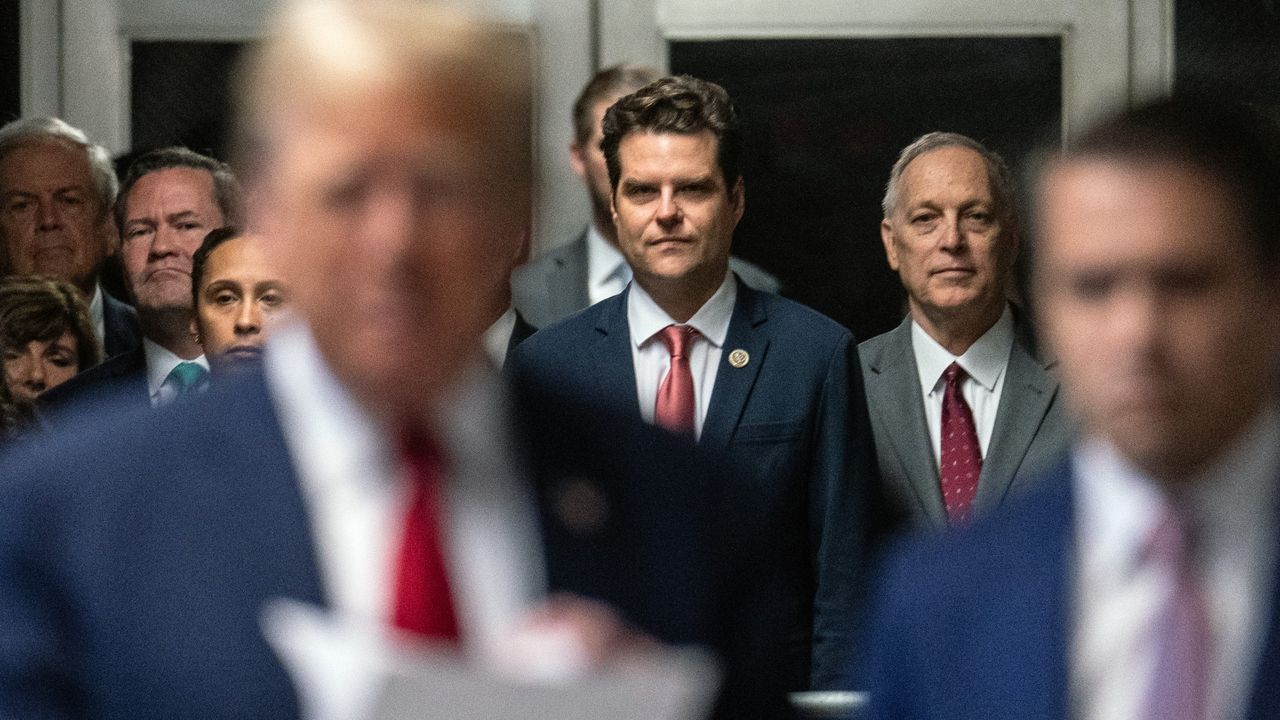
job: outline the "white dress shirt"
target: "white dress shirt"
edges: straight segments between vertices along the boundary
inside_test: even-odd
[[[1156,661],[1158,614],[1167,601],[1174,582],[1170,569],[1142,561],[1144,549],[1169,500],[1160,487],[1103,440],[1091,439],[1076,448],[1073,455],[1077,504],[1072,641],[1070,651],[1072,717],[1084,720],[1140,717]],[[1177,502],[1190,531],[1212,631],[1208,718],[1243,718],[1269,617],[1277,524],[1277,484],[1280,480],[1280,416],[1272,406],[1216,460]]]
[[[941,458],[941,411],[946,382],[943,373],[955,361],[968,374],[961,383],[961,392],[972,413],[981,453],[985,459],[994,427],[1009,358],[1014,340],[1012,311],[1007,307],[994,325],[967,349],[963,355],[956,357],[934,339],[916,322],[912,322],[912,345],[923,396],[925,415],[935,462],[940,468]]]
[[[632,279],[632,272],[624,257],[617,248],[600,234],[593,224],[588,227],[586,245],[587,249],[588,295],[591,305],[620,293]]]
[[[483,334],[481,339],[486,355],[496,368],[500,370],[504,367],[506,357],[516,322],[516,312],[514,308],[509,307]]]
[[[649,423],[653,422],[658,390],[670,367],[670,352],[657,333],[669,325],[677,324],[637,283],[632,283],[627,304],[627,312],[638,397],[642,418]],[[700,437],[708,409],[729,325],[736,301],[737,288],[733,273],[728,273],[719,288],[685,324],[696,329],[699,334],[689,351],[689,362],[694,385],[695,405],[694,419],[695,437]]]
[[[165,385],[164,383],[170,372],[178,365],[184,362],[195,362],[208,371],[209,366],[204,354],[190,360],[181,358],[167,349],[144,337],[142,341],[145,358],[149,396],[152,407],[156,407],[170,403],[176,398],[177,390],[171,385]]]
[[[94,290],[88,307],[90,323],[98,340],[100,347],[105,348],[105,323],[103,291],[100,284],[95,282]]]
[[[304,326],[293,324],[275,330],[264,354],[264,366],[310,518],[323,587],[333,610],[347,617],[385,625],[391,616],[395,559],[409,497],[408,481],[387,435],[333,377]],[[451,403],[433,423],[444,435],[438,438],[449,461],[449,474],[444,480],[443,542],[464,652],[479,662],[500,663],[514,627],[547,595],[535,502],[515,463],[505,387],[487,364],[478,359]]]

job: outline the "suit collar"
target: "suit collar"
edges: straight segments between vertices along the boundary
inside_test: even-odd
[[[626,309],[631,285],[623,292],[598,304],[589,312],[594,315],[596,337],[589,347],[582,349],[587,366],[596,369],[593,373],[596,383],[596,397],[601,398],[634,418],[640,417],[634,366],[630,343]]]
[[[932,524],[940,527],[946,525],[946,515],[939,488],[938,473],[924,411],[920,381],[912,346],[912,320],[908,317],[894,329],[866,360],[871,371],[867,376],[866,391],[869,403],[884,421],[887,438],[904,477],[909,479],[910,490]]]
[[[987,454],[980,476],[976,504],[979,512],[990,511],[1003,501],[1058,392],[1058,380],[1050,370],[1054,363],[1051,359],[1042,359],[1033,347],[1029,325],[1015,313],[1015,339],[1009,355],[1005,381]]]
[[[722,451],[727,448],[764,361],[769,347],[768,316],[764,295],[750,288],[731,275],[731,279],[737,286],[737,297],[725,339],[722,356],[700,440],[700,444]],[[730,361],[740,351],[745,352],[746,363],[741,364]]]

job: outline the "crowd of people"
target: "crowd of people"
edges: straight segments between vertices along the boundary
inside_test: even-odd
[[[1122,110],[1040,159],[1033,185],[1020,192],[1003,159],[976,139],[939,129],[904,147],[886,176],[880,239],[908,295],[907,315],[895,330],[859,343],[845,327],[789,299],[770,273],[730,255],[735,228],[749,209],[743,135],[732,99],[715,83],[624,64],[597,72],[575,102],[569,159],[590,200],[591,222],[579,237],[526,263],[533,192],[531,42],[523,29],[408,0],[291,3],[278,14],[240,68],[232,164],[178,146],[141,154],[118,182],[106,152],[62,119],[22,117],[0,128],[0,433],[0,717],[297,717],[318,702],[263,636],[263,608],[285,597],[456,651],[478,670],[532,663],[591,672],[658,642],[711,648],[723,667],[716,718],[792,717],[791,694],[808,690],[865,692],[845,710],[877,718],[1280,718],[1280,485],[1280,209],[1280,162],[1273,127],[1245,108],[1179,98]],[[1028,306],[1014,300],[1015,260],[1029,254]],[[101,278],[118,261],[128,298],[112,298]]]

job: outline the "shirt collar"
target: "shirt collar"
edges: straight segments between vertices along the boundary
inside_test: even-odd
[[[993,391],[1007,364],[1014,340],[1014,331],[1012,313],[1007,304],[1000,318],[959,357],[953,355],[929,335],[915,320],[911,321],[912,345],[922,388],[928,393],[938,388],[945,370],[954,362],[958,363],[972,379],[988,391]]]
[[[1203,471],[1188,482],[1189,492],[1176,502],[1185,519],[1194,527],[1198,540],[1211,545],[1232,541],[1258,531],[1260,524],[1270,528],[1276,516],[1277,486],[1280,479],[1280,414],[1273,403]],[[1092,438],[1083,441],[1073,452],[1074,474],[1078,489],[1081,540],[1094,548],[1100,561],[1130,569],[1136,567],[1163,508],[1171,504],[1159,484],[1122,456],[1118,449],[1106,439]]]
[[[104,303],[103,292],[100,283],[95,282],[94,290],[89,305],[89,315],[92,326],[99,341],[105,345],[105,326]]]
[[[182,358],[144,336],[142,343],[144,352],[149,394],[153,401],[159,395],[161,387],[171,371],[179,364],[185,362],[195,362],[208,371],[209,366],[204,354],[188,361]]]
[[[733,274],[726,271],[726,275],[719,288],[689,320],[685,325],[691,326],[715,347],[722,347],[727,337],[728,328],[736,301],[737,287]],[[638,348],[654,337],[661,330],[669,325],[678,324],[637,283],[633,282],[628,296],[627,315],[632,344]]]
[[[397,482],[398,457],[388,430],[376,421],[331,372],[305,323],[295,321],[274,330],[263,352],[263,365],[281,421],[299,462],[322,457],[325,461],[305,470],[321,489],[327,484]],[[504,422],[510,415],[506,387],[497,373],[488,363],[478,358],[461,375],[451,395],[443,399],[433,423],[439,434],[437,438],[453,462],[479,464],[493,461],[498,442],[509,443],[510,429]]]
[[[623,273],[624,284],[630,279],[631,273],[624,257],[616,247],[603,236],[593,224],[588,227],[587,234],[587,247],[588,281],[590,287],[598,287],[619,273]]]
[[[516,322],[516,314],[514,308],[509,307],[483,334],[481,340],[486,354],[495,367],[499,369],[503,368]]]

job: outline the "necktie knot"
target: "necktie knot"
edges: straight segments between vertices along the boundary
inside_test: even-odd
[[[945,370],[943,375],[948,387],[956,386],[968,376],[965,370],[957,363],[953,361]]]
[[[196,362],[187,361],[180,363],[173,368],[166,377],[164,383],[173,387],[179,397],[188,395],[201,384],[207,374],[206,370]]]
[[[698,332],[694,327],[686,325],[670,325],[659,331],[659,336],[668,349],[673,358],[683,358],[687,357],[689,347],[697,336]]]

